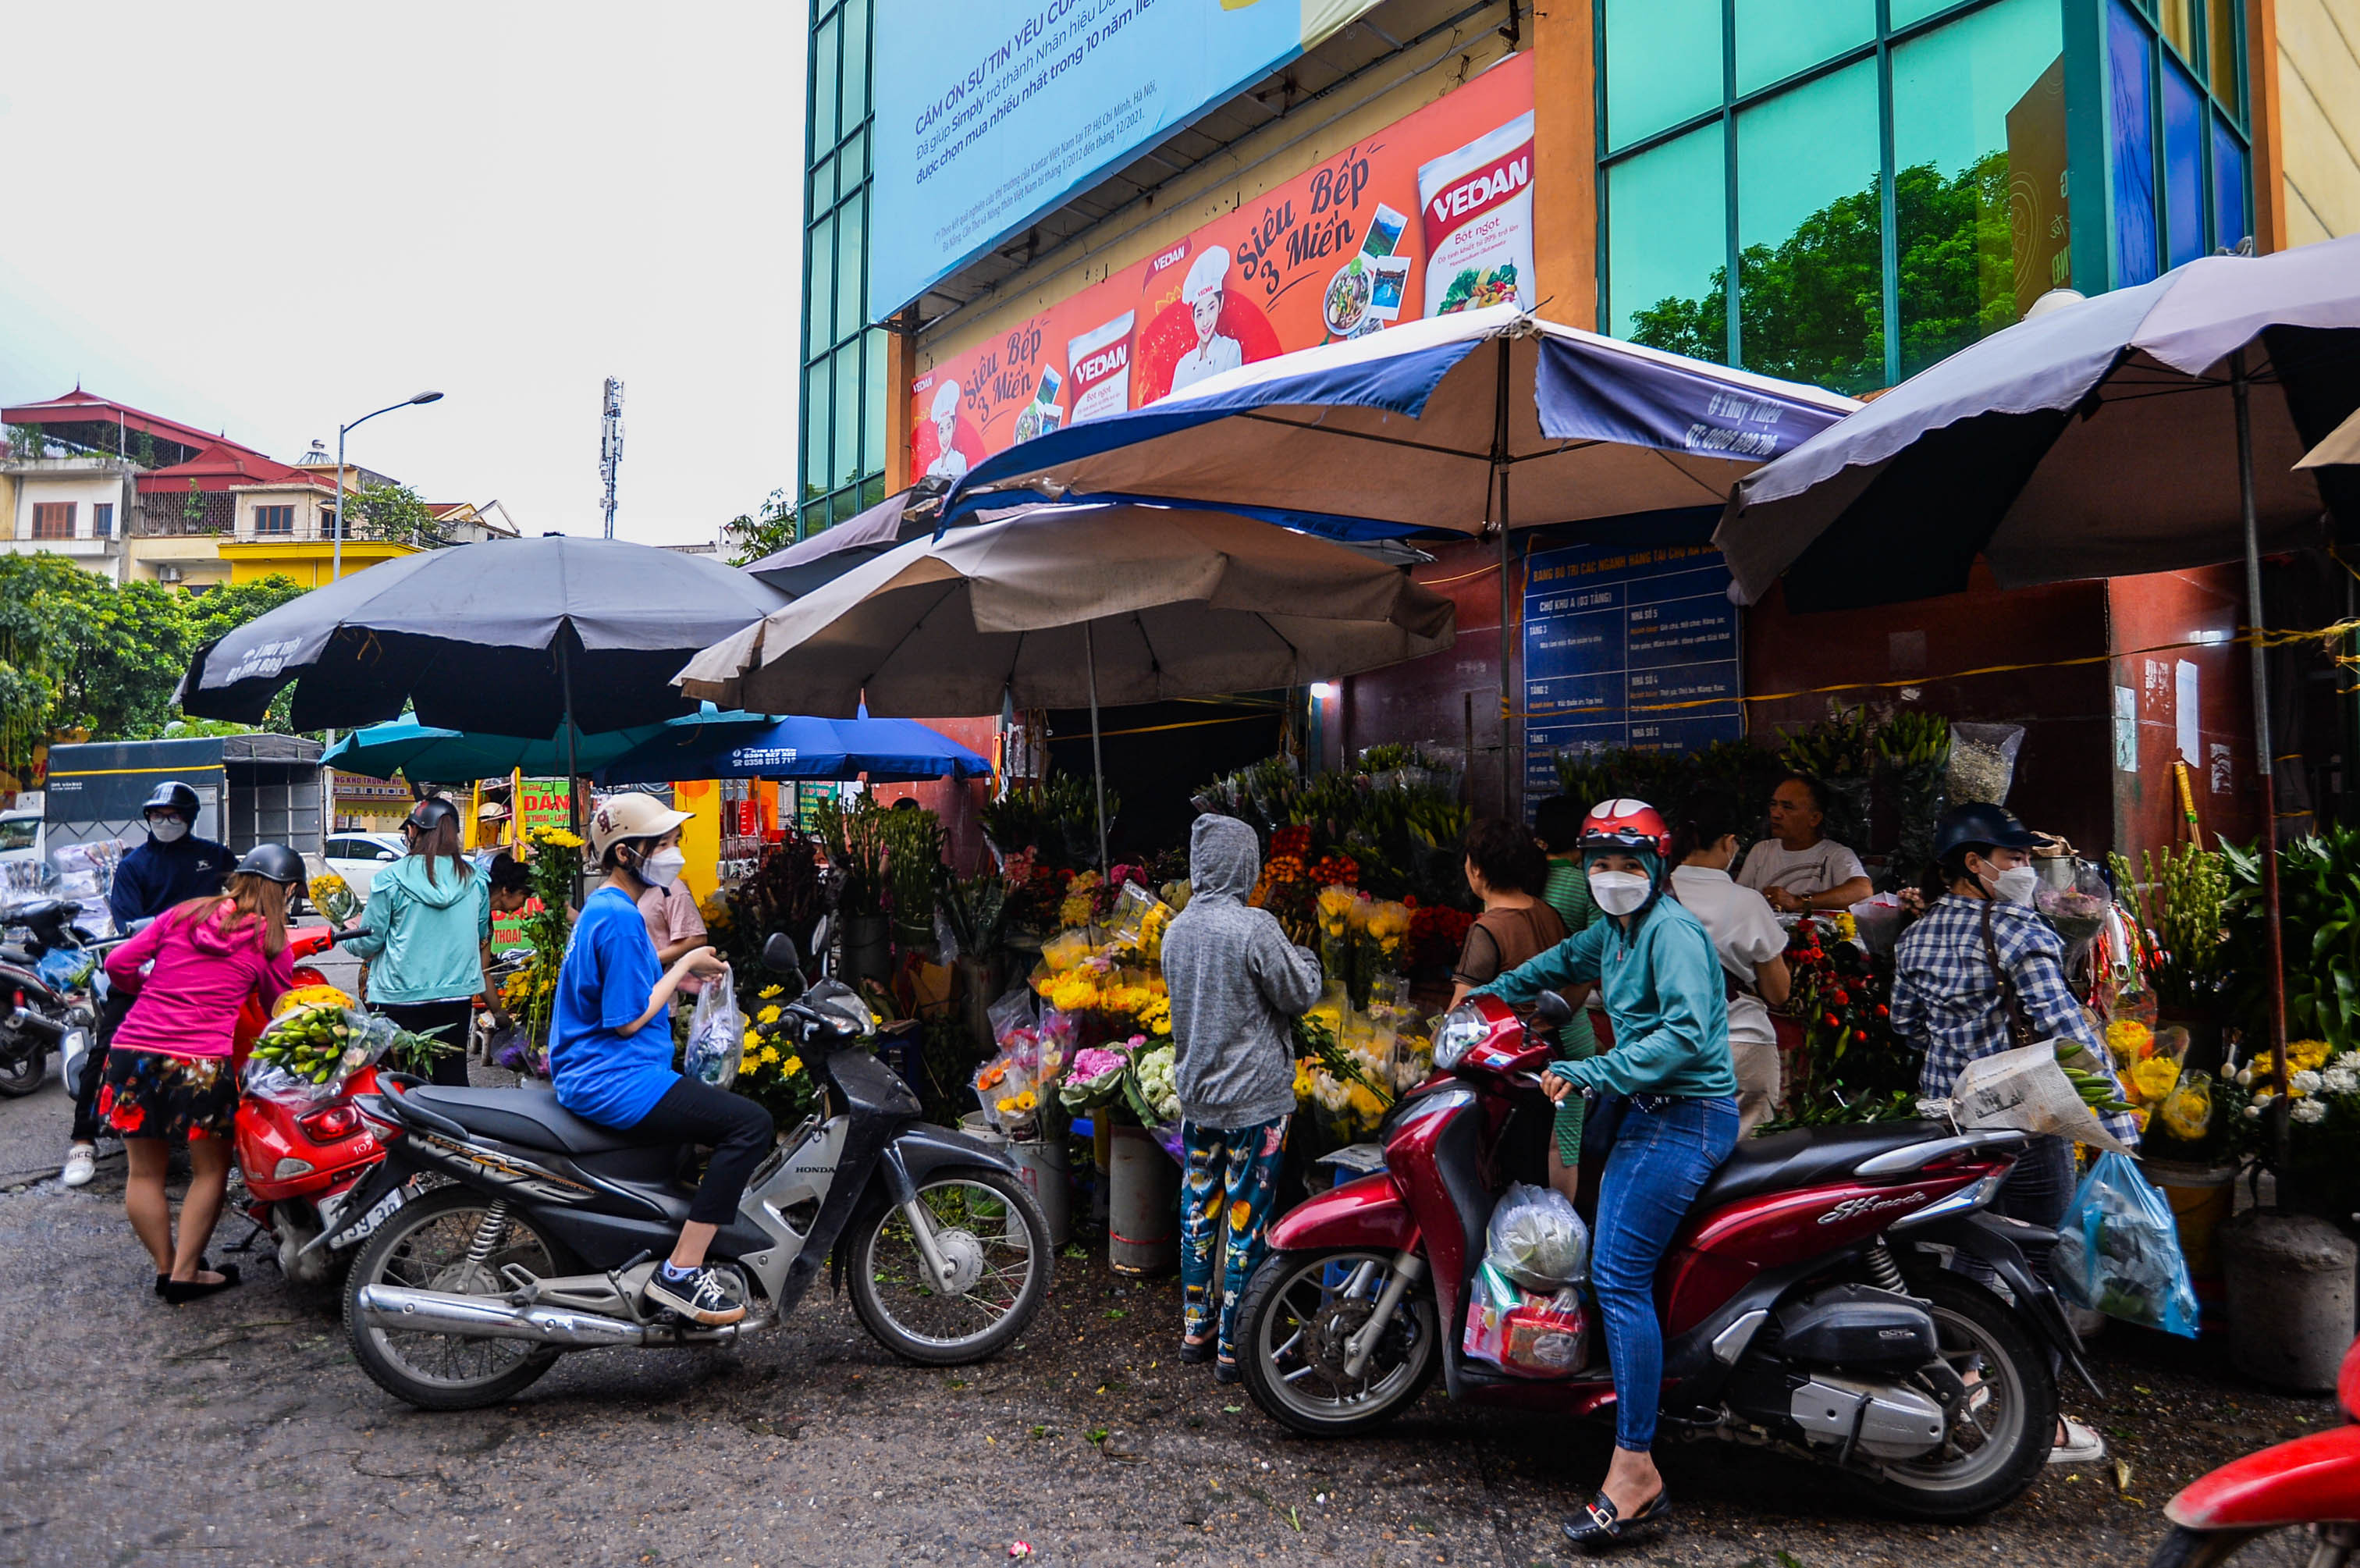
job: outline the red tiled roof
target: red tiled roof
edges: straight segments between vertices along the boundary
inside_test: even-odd
[[[228,441],[215,441],[191,460],[139,474],[137,488],[143,492],[181,491],[192,482],[200,491],[223,491],[237,486],[292,483],[321,489],[331,488],[313,472],[279,463]]]
[[[142,433],[200,451],[218,444],[258,455],[256,450],[214,433],[210,433],[77,389],[43,401],[0,409],[0,420],[8,423],[69,425],[99,423],[116,424],[130,432]]]

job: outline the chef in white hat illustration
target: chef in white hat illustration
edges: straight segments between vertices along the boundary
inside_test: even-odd
[[[1183,285],[1182,299],[1190,308],[1196,334],[1196,345],[1178,358],[1170,386],[1175,392],[1205,378],[1239,367],[1243,362],[1240,345],[1235,338],[1218,334],[1218,327],[1225,296],[1226,275],[1232,260],[1228,248],[1213,245],[1199,254],[1191,266]]]
[[[968,473],[969,462],[955,444],[961,389],[956,379],[946,379],[939,385],[932,402],[931,414],[938,438],[938,455],[926,470],[927,475],[944,477],[956,482]]]

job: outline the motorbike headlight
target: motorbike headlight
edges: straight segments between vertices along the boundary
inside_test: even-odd
[[[1470,1004],[1463,1003],[1446,1014],[1434,1035],[1434,1064],[1443,1071],[1455,1069],[1473,1047],[1486,1036],[1488,1026],[1480,1012]]]

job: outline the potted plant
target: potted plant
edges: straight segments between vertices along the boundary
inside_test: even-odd
[[[883,812],[866,799],[848,808],[841,806],[819,814],[818,825],[836,889],[836,905],[842,944],[844,979],[857,987],[861,979],[883,980],[890,973],[890,923],[887,911],[889,842]]]

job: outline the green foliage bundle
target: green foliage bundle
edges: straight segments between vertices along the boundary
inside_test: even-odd
[[[1092,779],[1078,774],[1053,773],[1036,784],[1011,789],[1002,798],[984,805],[980,818],[992,845],[1003,855],[1036,850],[1040,863],[1063,871],[1097,866],[1098,849],[1096,795]],[[1109,787],[1106,795],[1106,823],[1110,834],[1119,815],[1120,794]]]
[[[831,870],[837,879],[836,908],[845,918],[876,917],[887,913],[890,842],[884,818],[888,814],[865,798],[851,806],[836,805],[818,813],[817,823]]]
[[[886,869],[897,940],[909,947],[931,947],[934,939],[934,922],[943,887],[950,878],[945,860],[945,838],[940,817],[933,811],[918,808],[884,810],[882,828],[888,848]]]
[[[1699,784],[1713,784],[1729,789],[1740,802],[1743,822],[1756,824],[1766,815],[1770,795],[1786,770],[1777,754],[1743,740],[1718,741],[1691,753],[1610,749],[1584,752],[1560,751],[1555,760],[1561,790],[1587,806],[1619,797],[1643,799],[1670,814]]]
[[[2225,979],[2224,906],[2231,889],[2230,861],[2223,853],[2204,850],[2193,844],[2181,844],[2141,852],[2142,876],[2135,876],[2128,860],[2117,851],[2108,859],[2119,897],[2132,906],[2152,946],[2146,975],[2160,1003],[2179,1009],[2210,1008]]]
[[[2324,1040],[2338,1052],[2360,1046],[2360,828],[2337,827],[2289,844],[2278,856],[2288,1038]],[[2268,1015],[2266,919],[2258,848],[2224,845],[2222,851],[2229,878],[2224,905],[2227,940],[2223,955],[2234,1012],[2253,1037],[2267,1041]]]

